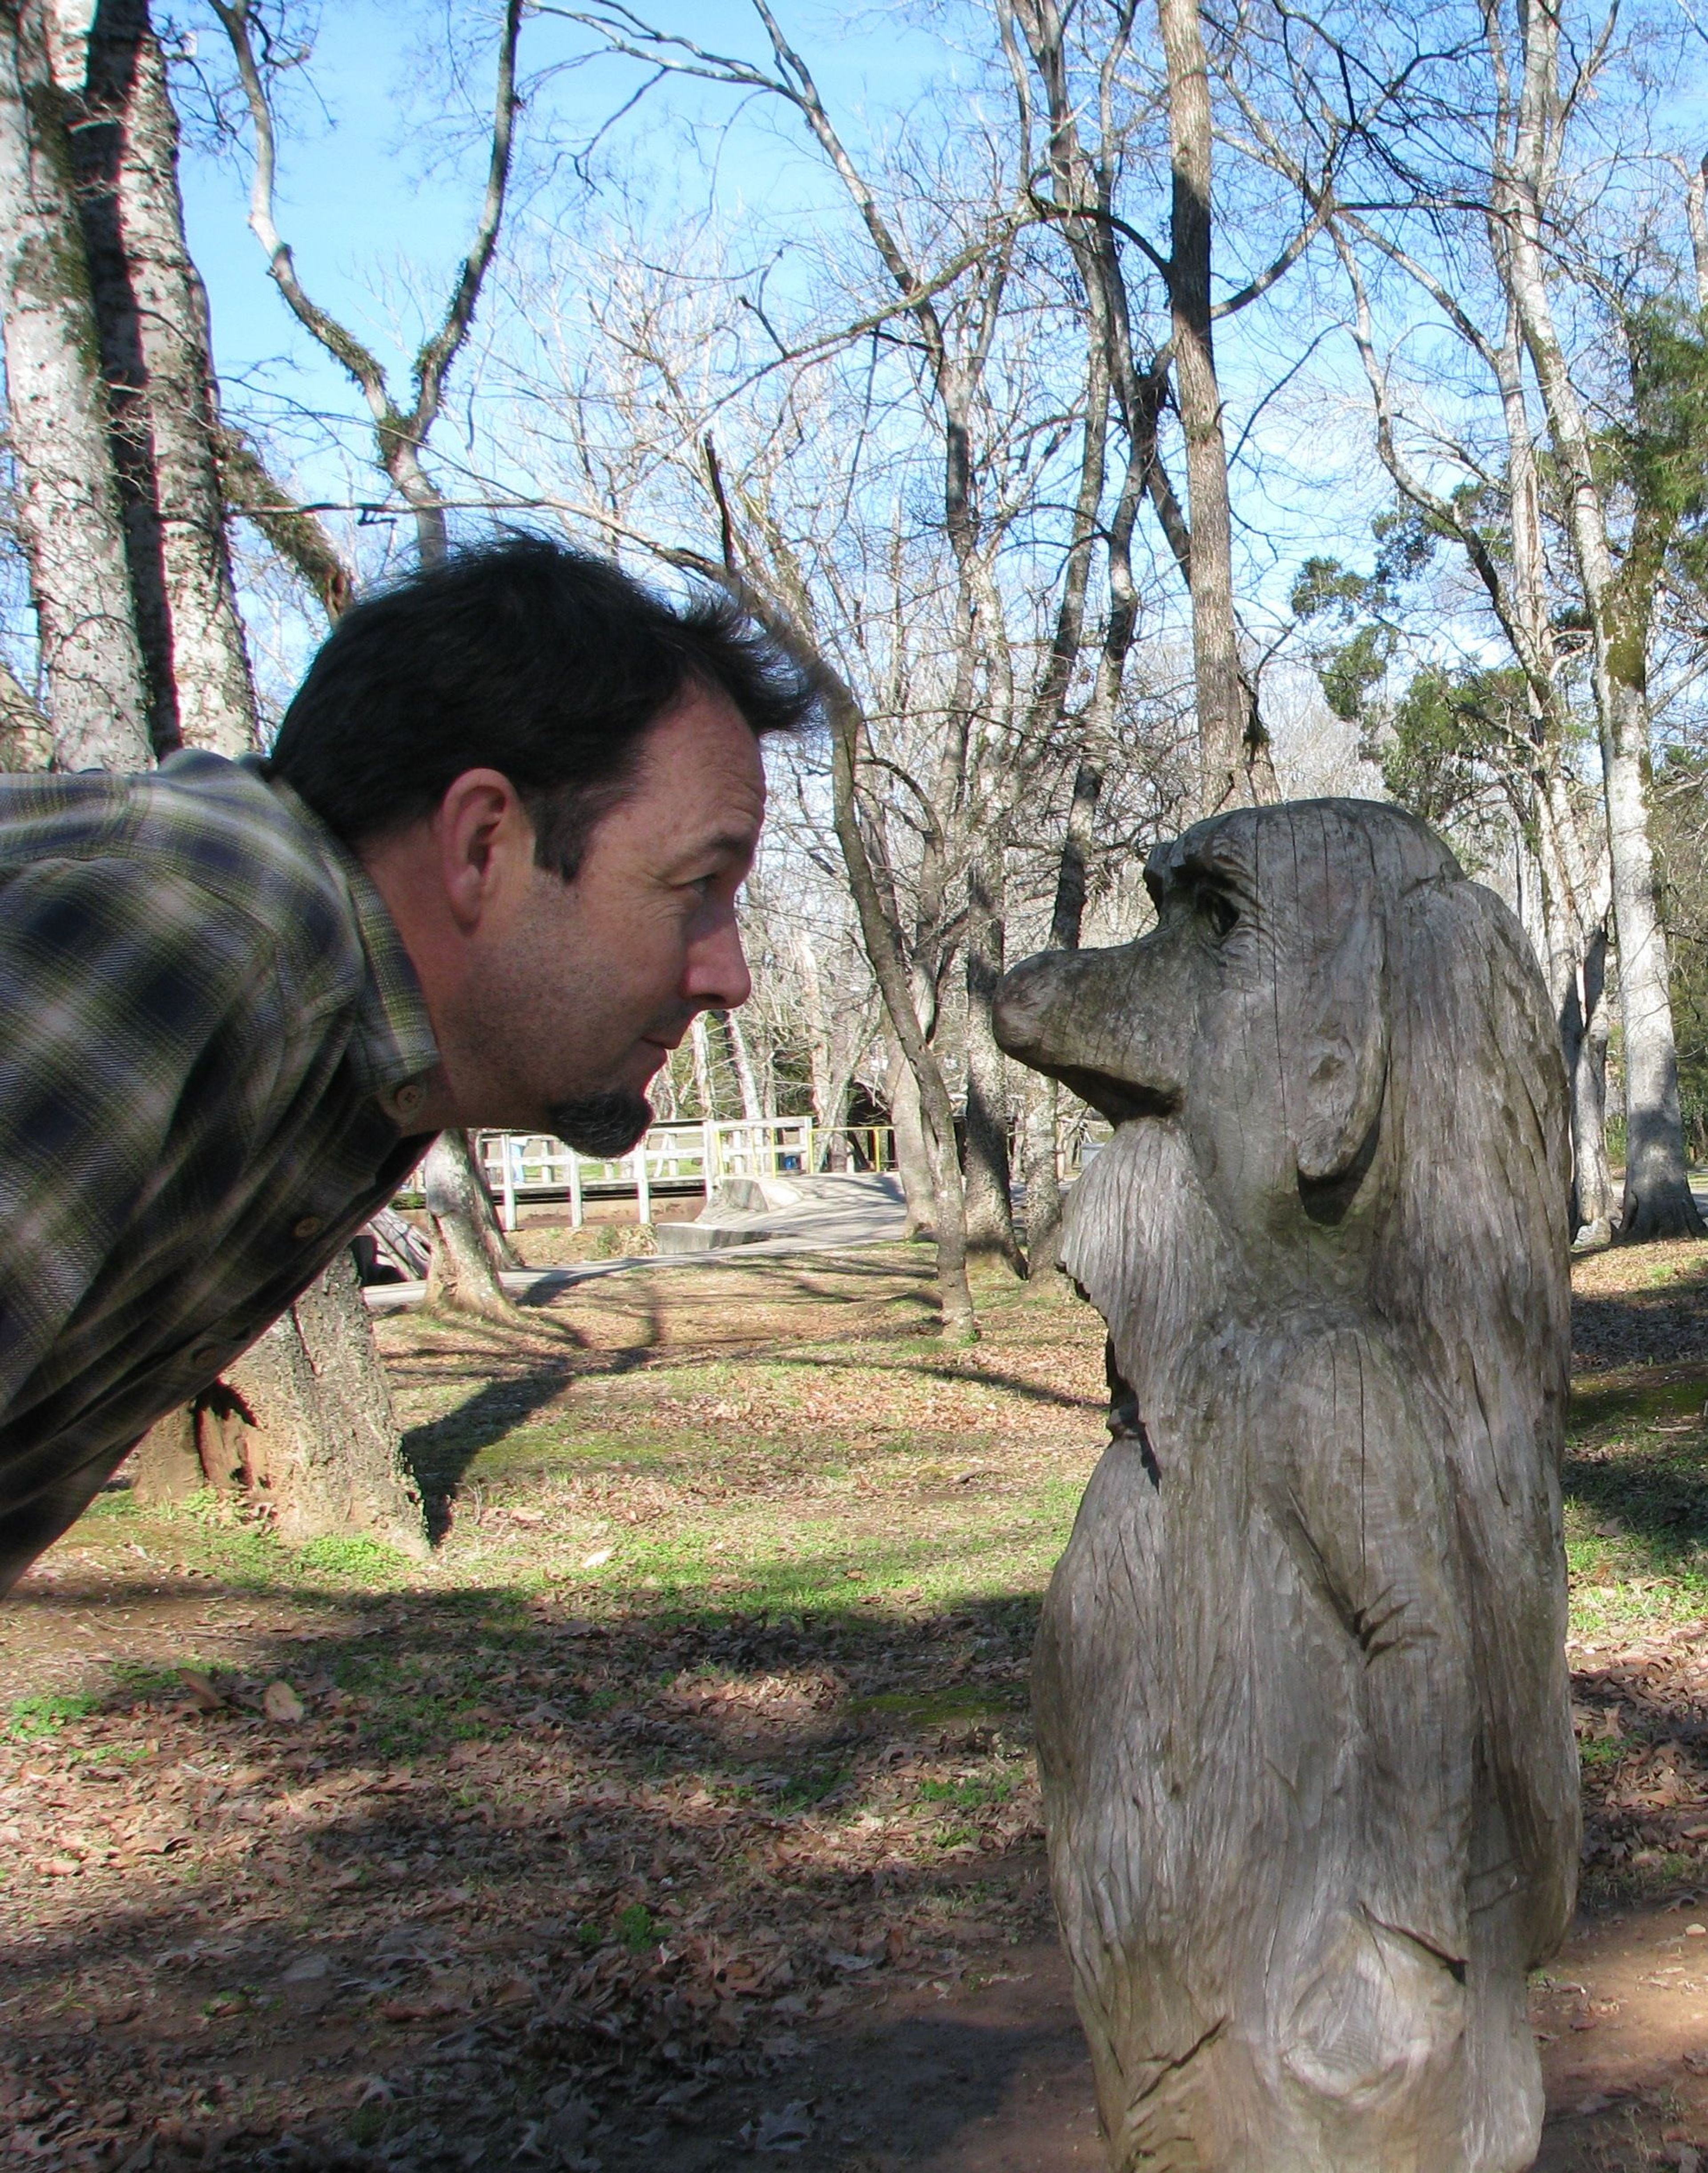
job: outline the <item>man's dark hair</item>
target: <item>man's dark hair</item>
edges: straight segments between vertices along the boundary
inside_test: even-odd
[[[678,610],[612,564],[538,536],[513,534],[459,551],[440,565],[419,569],[349,609],[316,655],[278,730],[271,766],[342,839],[356,845],[431,814],[455,777],[474,766],[500,770],[519,790],[536,828],[536,860],[569,881],[577,872],[594,827],[631,789],[646,731],[697,690],[726,695],[757,736],[797,728],[813,711],[811,677],[722,595],[707,592]]]

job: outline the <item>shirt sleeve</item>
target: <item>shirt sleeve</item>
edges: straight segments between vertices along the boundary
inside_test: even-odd
[[[47,1352],[125,1232],[159,1169],[178,1106],[197,1074],[233,1060],[232,1022],[261,1010],[274,981],[264,936],[190,881],[125,859],[40,861],[16,871],[0,887],[0,1416]],[[246,988],[261,1000],[245,1006]]]

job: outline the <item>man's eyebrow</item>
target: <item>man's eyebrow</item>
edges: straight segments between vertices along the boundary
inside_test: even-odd
[[[692,842],[674,855],[670,864],[673,867],[687,864],[711,856],[722,855],[743,858],[751,856],[757,846],[757,836],[754,833],[720,832]]]

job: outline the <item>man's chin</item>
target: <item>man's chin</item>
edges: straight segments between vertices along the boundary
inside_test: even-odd
[[[633,1089],[619,1089],[566,1099],[548,1110],[548,1120],[553,1131],[576,1151],[603,1159],[626,1154],[640,1140],[653,1119],[653,1108],[644,1096]]]

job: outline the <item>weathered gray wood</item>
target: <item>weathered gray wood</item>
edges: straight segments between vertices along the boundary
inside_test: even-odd
[[[1542,2102],[1524,1977],[1558,1943],[1572,1909],[1580,1813],[1563,1641],[1566,1591],[1557,1478],[1568,1370],[1567,1133],[1563,1060],[1539,974],[1518,925],[1421,824],[1392,806],[1333,801],[1243,811],[1199,825],[1150,860],[1158,929],[1122,949],[1043,954],[1008,975],[997,1008],[1004,1046],[1084,1095],[1119,1128],[1070,1197],[1064,1264],[1110,1324],[1112,1436],[1046,1599],[1034,1690],[1053,1876],[1113,2162],[1121,2173],[1508,2173],[1533,2160]]]

